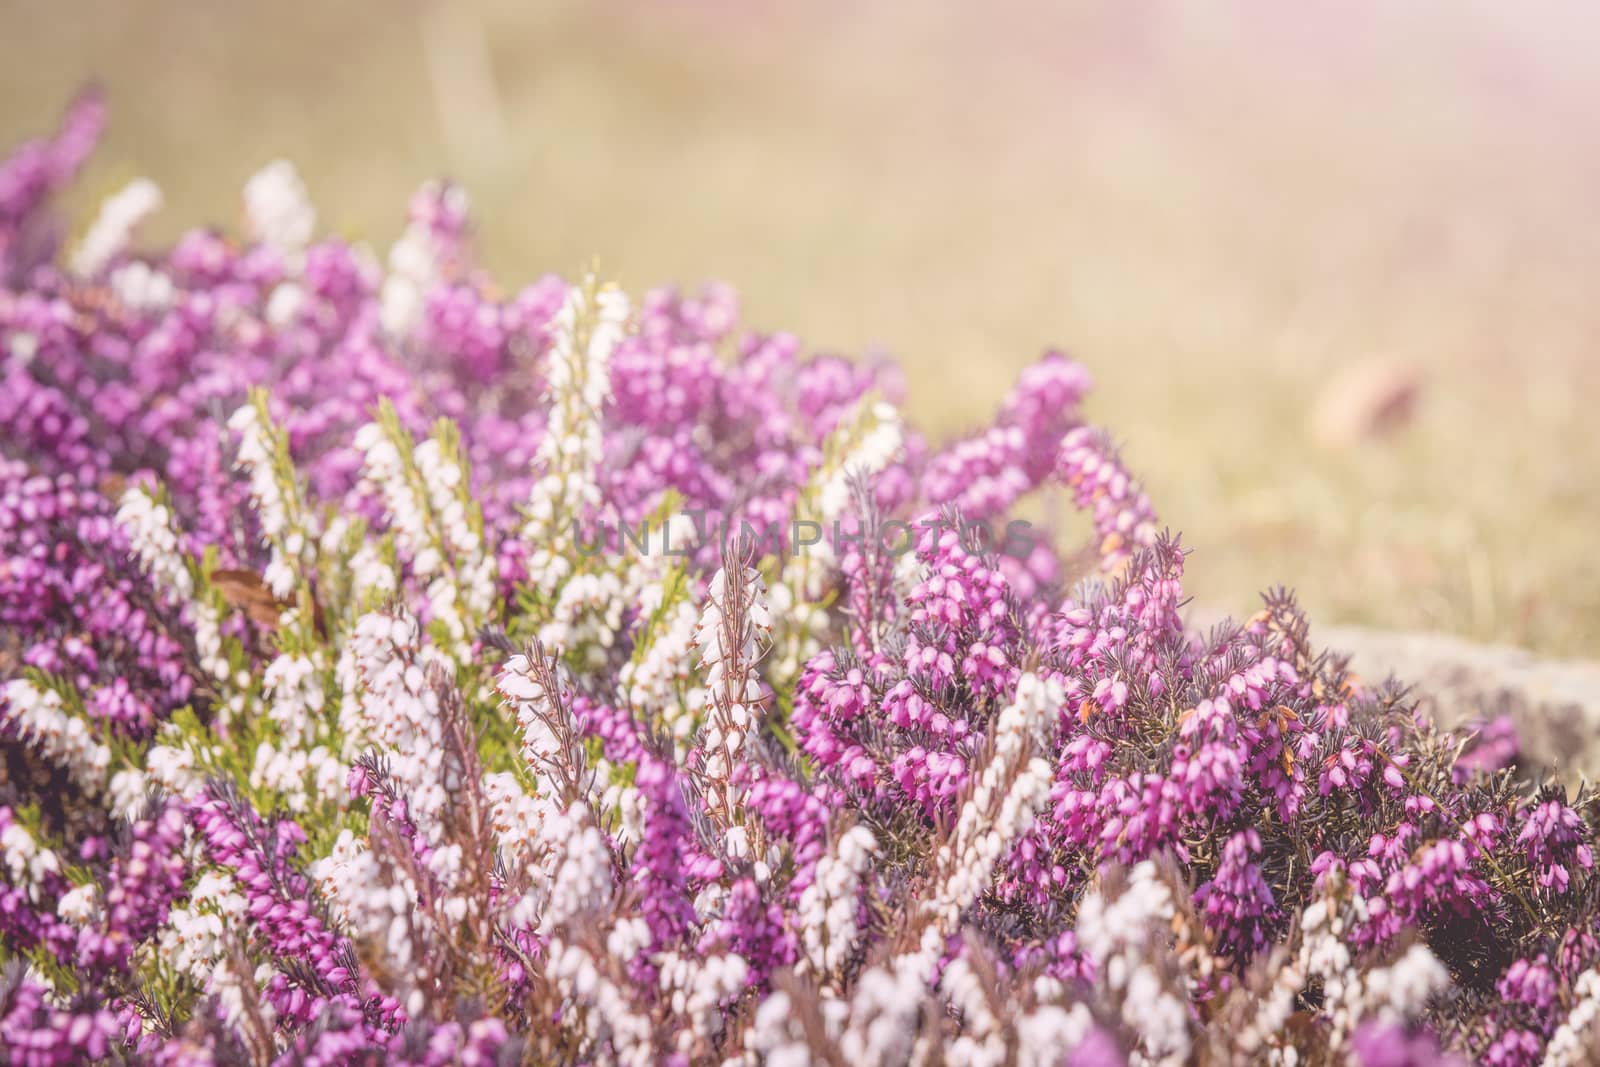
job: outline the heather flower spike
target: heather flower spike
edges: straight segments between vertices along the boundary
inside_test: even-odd
[[[750,735],[758,729],[766,700],[758,670],[760,654],[770,639],[773,624],[762,577],[747,561],[741,545],[731,545],[724,550],[723,565],[711,578],[695,638],[706,689],[705,723],[699,741],[703,756],[700,771],[706,793],[708,817],[728,830],[741,821],[738,783],[741,765],[748,757]]]
[[[160,192],[141,180],[115,194],[86,228],[58,226],[50,207],[98,138],[103,105],[92,95],[0,165],[0,1055],[4,1063],[1171,1064],[1592,1064],[1600,1052],[1600,893],[1595,794],[1524,786],[1515,733],[1499,720],[1462,735],[1437,730],[1396,686],[1368,686],[1319,649],[1293,597],[1275,590],[1256,617],[1197,633],[1184,620],[1186,553],[1103,432],[1083,420],[1088,372],[1058,352],[1025,370],[991,422],[955,442],[929,442],[901,414],[894,370],[806,352],[793,335],[745,331],[727,286],[627,296],[591,277],[502,286],[475,263],[464,190],[429,182],[405,208],[403,236],[383,255],[322,233],[306,187],[287,162],[266,166],[243,189],[243,233],[197,228],[163,249],[139,243]],[[1093,539],[1073,546],[1019,520],[1058,500],[1084,510]]]

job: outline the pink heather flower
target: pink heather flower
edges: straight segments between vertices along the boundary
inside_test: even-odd
[[[1107,435],[1084,427],[1078,427],[1067,433],[1061,442],[1056,463],[1057,476],[1072,492],[1076,506],[1090,510],[1098,539],[1098,547],[1103,568],[1113,572],[1129,558],[1135,547],[1153,545],[1156,536],[1154,511],[1138,482],[1129,477]]]
[[[1553,894],[1566,893],[1574,877],[1592,869],[1594,863],[1592,846],[1593,834],[1574,810],[1559,801],[1551,799],[1539,804],[1526,814],[1516,840],[1537,872],[1539,886]]]
[[[0,1004],[0,1029],[8,1061],[22,1067],[54,1067],[102,1059],[122,1043],[122,1031],[115,1013],[105,1006],[76,1009],[55,1007],[47,1001],[47,988],[37,982],[24,978],[9,989]]]
[[[1253,859],[1262,853],[1260,833],[1250,828],[1227,839],[1215,876],[1196,891],[1195,900],[1208,927],[1217,934],[1219,945],[1223,951],[1240,959],[1249,959],[1265,948],[1279,914],[1271,890]]]
[[[1492,773],[1512,766],[1520,752],[1515,724],[1509,715],[1501,715],[1481,725],[1477,736],[1458,761],[1452,773],[1456,782],[1463,782],[1474,773]]]
[[[1366,1025],[1357,1031],[1352,1040],[1354,1060],[1361,1067],[1465,1067],[1465,1062],[1454,1056],[1441,1053],[1436,1041],[1429,1033],[1409,1031],[1402,1027],[1374,1022]]]

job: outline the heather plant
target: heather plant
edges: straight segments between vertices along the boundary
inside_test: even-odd
[[[1582,1064],[1600,1059],[1600,907],[1594,795],[1527,783],[1504,725],[1450,735],[1419,716],[1397,686],[1365,684],[1317,646],[1291,595],[1273,591],[1255,617],[1199,633],[1184,623],[1184,554],[1103,432],[1082,419],[1086,370],[1053,352],[1023,374],[990,427],[948,445],[929,444],[899,416],[894,370],[804,353],[794,337],[741,332],[731,291],[654,292],[637,303],[590,276],[501,291],[473,262],[465,194],[449,184],[422,188],[388,257],[327,238],[292,167],[274,163],[247,184],[244,237],[197,229],[158,253],[132,242],[160,195],[142,183],[112,198],[80,239],[65,243],[48,207],[95,141],[102,108],[92,96],[0,167],[0,668],[5,777],[0,782],[0,1042],[10,1063],[571,1063]],[[1093,533],[1080,549],[1055,527],[1003,526],[1030,495],[1072,503]],[[631,530],[676,534],[679,551],[624,551]]]

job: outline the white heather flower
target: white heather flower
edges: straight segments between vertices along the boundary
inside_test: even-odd
[[[540,639],[548,646],[565,650],[587,649],[590,661],[597,667],[604,665],[607,651],[614,645],[621,626],[626,600],[621,579],[614,573],[577,574],[563,585],[549,620],[540,627]]]
[[[895,560],[891,581],[895,595],[903,600],[909,596],[916,585],[926,580],[930,575],[930,567],[914,552],[905,552]]]
[[[847,1063],[865,1064],[908,1062],[917,1033],[916,1025],[919,1012],[928,999],[928,981],[943,944],[943,938],[935,938],[938,944],[893,958],[885,964],[867,969],[858,977],[849,1008],[848,1025],[840,1037],[839,1046]]]
[[[695,723],[692,709],[703,704],[706,696],[703,688],[694,685],[691,655],[700,614],[691,598],[684,598],[670,607],[659,625],[659,630],[641,655],[625,664],[619,675],[621,692],[627,703],[645,713],[652,722],[660,721],[680,747],[687,741]],[[664,590],[659,582],[644,589],[640,599],[640,610],[646,618],[651,617],[660,605]],[[687,689],[685,696],[678,695]]]
[[[87,792],[97,795],[105,791],[111,756],[111,750],[96,740],[88,725],[65,709],[60,694],[50,689],[40,689],[27,679],[12,679],[0,691],[0,720],[8,723],[17,734],[48,759],[65,769]]]
[[[384,330],[397,337],[407,337],[421,320],[428,291],[437,283],[439,275],[431,237],[423,227],[410,226],[392,247],[388,259],[388,268],[381,291],[380,317]]]
[[[1061,1062],[1065,1051],[1073,1049],[1082,1042],[1093,1026],[1092,1016],[1083,1004],[1073,1004],[1070,1010],[1054,1005],[1045,1005],[1031,1011],[1016,1021],[1017,1067],[1054,1067]]]
[[[146,757],[146,770],[150,780],[169,794],[187,800],[193,800],[203,792],[205,781],[204,775],[196,771],[196,761],[194,753],[185,746],[154,745],[150,748]]]
[[[208,870],[190,892],[188,902],[171,910],[157,940],[157,956],[166,965],[196,981],[206,993],[217,996],[223,1007],[225,1020],[230,1026],[238,1023],[243,1010],[242,982],[227,960],[227,945],[234,931],[243,929],[246,919],[246,900],[230,876]],[[258,1005],[269,1025],[273,1019],[270,1005],[263,1001]]]
[[[753,661],[772,628],[772,617],[766,603],[765,583],[756,568],[744,566],[741,573],[731,579],[726,568],[720,568],[712,578],[694,641],[702,656],[702,665],[707,672],[708,699],[723,695],[735,702],[749,699],[750,693],[724,692],[733,679],[729,669]],[[737,597],[737,613],[734,605],[730,597]]]
[[[649,1018],[635,1011],[626,993],[600,971],[593,957],[584,949],[556,937],[549,943],[545,969],[546,975],[564,995],[582,1005],[585,1010],[573,1013],[573,1017],[582,1018],[588,1037],[597,1042],[608,1042],[618,1064],[624,1067],[644,1067],[655,1062],[651,1040],[654,1030]]]
[[[126,768],[112,775],[107,791],[110,810],[120,818],[134,820],[143,810],[147,796],[148,784],[145,774],[137,768]]]
[[[735,766],[742,758],[747,736],[756,728],[764,698],[760,680],[755,668],[761,649],[770,639],[772,621],[762,577],[753,567],[742,565],[732,577],[724,566],[712,578],[694,642],[700,652],[706,692],[706,720],[701,744],[708,810],[725,828],[736,823],[739,800],[736,787],[730,782]]]
[[[305,289],[296,282],[284,282],[275,286],[268,299],[265,310],[265,318],[268,324],[277,329],[281,329],[291,324],[297,320],[306,301]]]
[[[603,833],[593,823],[585,806],[577,804],[545,822],[545,839],[553,853],[552,874],[540,924],[540,931],[555,932],[581,916],[603,912],[610,905],[613,889],[610,850]]]
[[[1347,939],[1347,910],[1357,918],[1365,916],[1366,904],[1360,897],[1346,897],[1347,885],[1336,876],[1330,878],[1323,897],[1310,904],[1301,914],[1302,944],[1296,967],[1309,978],[1320,978],[1323,989],[1322,1015],[1330,1022],[1329,1046],[1340,1049],[1351,1033],[1366,1019],[1374,1018],[1393,1023],[1408,1023],[1420,1015],[1428,999],[1449,986],[1448,972],[1424,945],[1417,943],[1389,966],[1359,970],[1354,963]]]
[[[648,923],[640,916],[619,918],[606,937],[607,952],[621,962],[630,962],[637,958],[649,946],[651,939]]]
[[[193,580],[181,549],[169,509],[156,501],[146,488],[135,487],[127,490],[121,498],[115,521],[128,535],[130,543],[141,563],[162,590],[184,601],[193,596]]]
[[[719,914],[727,899],[728,895],[724,887],[713,883],[697,892],[692,904],[697,921],[701,923],[707,922]]]
[[[1007,1045],[1000,1021],[995,1014],[982,984],[965,957],[961,955],[952,960],[941,977],[941,989],[954,1008],[960,1013],[962,1032],[951,1044],[948,1055],[951,1061],[979,1067],[1000,1067],[1007,1059]]]
[[[527,656],[518,654],[508,659],[495,683],[498,691],[512,706],[521,734],[521,750],[526,764],[534,773],[536,781],[542,783],[546,772],[561,755],[561,745],[551,726],[551,720],[561,712],[556,702],[537,678],[531,662]],[[559,686],[562,666],[552,658],[546,665]]]
[[[229,875],[208,871],[200,877],[185,906],[173,908],[159,938],[158,953],[163,962],[202,981],[209,976],[209,968],[220,959],[224,951],[221,941],[227,926],[244,920],[246,901]]]
[[[469,548],[476,540],[467,526],[465,512],[455,494],[463,479],[461,468],[441,455],[441,444],[437,439],[431,438],[416,446],[413,457],[427,485],[429,497],[439,514],[440,523],[448,540],[454,548],[463,543]]]
[[[522,538],[531,550],[527,564],[532,585],[549,595],[571,574],[577,547],[573,539],[573,525],[601,502],[596,473],[604,453],[599,413],[610,394],[610,361],[624,335],[630,308],[626,295],[612,286],[596,287],[589,278],[583,284],[571,287],[552,324],[552,342],[547,362],[546,395],[549,417],[535,462],[540,475],[529,496]]]
[[[301,556],[316,545],[316,531],[309,517],[300,515],[292,484],[287,485],[280,481],[275,444],[268,425],[264,423],[260,408],[265,402],[253,398],[229,417],[228,426],[240,435],[237,467],[247,473],[251,496],[265,543],[271,547],[271,558],[262,579],[274,596],[285,600],[293,593],[298,577],[298,568],[305,563]]]
[[[815,520],[827,525],[844,516],[851,503],[850,481],[854,478],[869,478],[885,469],[897,459],[904,444],[900,416],[892,404],[877,402],[870,405],[855,421],[851,438],[842,456],[836,462],[822,469],[817,496],[818,515]],[[818,547],[827,543],[825,538]]]
[[[188,560],[182,549],[174,518],[168,508],[160,503],[144,488],[136,487],[127,490],[121,498],[115,520],[126,533],[134,553],[157,587],[184,610],[202,667],[212,678],[225,684],[230,682],[231,669],[224,654],[220,620],[217,611],[208,603],[195,597],[194,583]]]
[[[1031,827],[1037,811],[1047,802],[1055,771],[1049,762],[1036,756],[1022,762],[1027,744],[1041,745],[1054,727],[1064,696],[1058,683],[1029,673],[1019,678],[1015,699],[998,716],[993,727],[993,752],[976,779],[973,791],[959,813],[950,844],[941,847],[936,859],[945,879],[924,904],[937,929],[950,932],[963,913],[988,886],[996,864],[1010,845]]]
[[[614,814],[617,820],[613,830],[618,843],[642,840],[645,820],[644,806],[638,789],[630,783],[622,780],[622,769],[614,767],[609,761],[602,758],[594,763],[595,781],[602,783],[609,782],[602,791],[597,805],[600,811]]]
[[[382,424],[375,422],[364,425],[355,435],[353,445],[363,456],[363,478],[379,492],[385,508],[385,517],[403,555],[412,560],[415,573],[424,580],[432,576],[443,562],[441,554],[433,546],[423,502],[418,497],[408,475],[400,449]],[[421,555],[425,548],[433,553],[425,558]]]
[[[396,580],[393,568],[385,561],[378,546],[369,538],[356,536],[357,531],[349,519],[342,515],[336,515],[330,521],[321,538],[320,553],[324,558],[344,560],[344,565],[350,579],[350,600],[359,607],[396,591]]]
[[[1350,949],[1343,939],[1343,922],[1329,905],[1331,901],[1316,901],[1304,911],[1301,922],[1304,937],[1299,960],[1307,975],[1322,978],[1324,1000],[1321,1014],[1333,1023],[1329,1044],[1337,1048],[1359,1021],[1361,1006],[1361,980],[1354,967]]]
[[[114,267],[109,277],[109,285],[117,300],[128,309],[143,312],[162,312],[173,306],[177,297],[177,290],[169,276],[139,260],[133,260]]]
[[[481,535],[468,509],[467,476],[460,462],[447,453],[441,439],[434,437],[416,446],[413,458],[425,486],[431,517],[439,531],[438,541],[453,561],[463,608],[471,620],[479,620],[492,606],[496,591],[492,555],[487,552]]]
[[[392,594],[396,589],[396,581],[393,568],[389,566],[375,546],[365,543],[349,558],[349,567],[352,578],[352,595],[362,597],[378,596]]]
[[[19,365],[26,367],[33,361],[37,354],[40,340],[36,334],[26,331],[19,330],[11,333],[8,339],[8,349],[11,356]]]
[[[383,408],[379,421],[365,426],[356,434],[355,447],[364,454],[363,478],[379,494],[400,555],[411,562],[412,575],[426,587],[430,620],[442,623],[457,651],[465,651],[496,598],[495,559],[485,546],[475,515],[468,510],[466,474],[454,452],[436,435],[411,448],[408,462],[397,436],[404,433],[390,408]]]
[[[388,269],[382,285],[380,301],[380,321],[386,332],[397,337],[405,337],[413,331],[423,316],[426,296],[438,279],[438,271],[433,254],[431,237],[423,229],[413,226],[407,230],[391,249],[388,259]]]
[[[513,908],[514,921],[547,933],[557,932],[578,918],[595,915],[609,908],[614,891],[611,850],[605,834],[595,824],[589,796],[561,809],[544,796],[528,798],[509,775],[490,775],[483,781],[492,821],[509,867],[528,880]],[[544,720],[553,717],[556,710],[533,674],[526,656],[511,658],[495,685],[512,705],[523,729],[523,755],[532,769],[548,768],[559,758],[560,744]]]
[[[309,748],[308,742],[315,738],[326,698],[325,689],[317,666],[306,654],[280,654],[266,667],[262,677],[263,688],[269,700],[268,714],[280,732],[284,745],[293,748]]]
[[[47,875],[60,872],[60,862],[54,851],[41,846],[27,829],[18,823],[12,821],[0,833],[0,858],[3,862],[11,883],[26,888],[29,901],[41,904],[41,882]]]
[[[527,866],[535,854],[541,826],[552,808],[545,799],[530,796],[521,789],[515,776],[507,771],[485,775],[483,782],[485,796],[490,806],[490,822],[496,833],[500,848],[517,861],[519,866]]]
[[[809,478],[797,518],[817,523],[823,529],[822,539],[789,557],[772,592],[774,609],[784,626],[771,670],[777,679],[792,680],[803,665],[820,647],[829,620],[818,602],[824,591],[824,581],[838,561],[833,533],[851,506],[853,479],[870,478],[885,469],[901,454],[903,438],[900,416],[891,404],[878,402],[861,404],[853,418],[846,419],[826,443],[824,460]]]
[[[530,796],[523,791],[514,776],[508,772],[485,775],[483,782],[484,795],[489,805],[490,822],[507,869],[520,876],[538,878],[537,884],[513,887],[519,895],[507,908],[509,920],[517,926],[530,929],[537,924],[543,891],[548,880],[548,851],[542,841],[544,823],[561,815],[547,798]]]
[[[309,752],[307,759],[311,795],[321,798],[345,796],[349,765],[325,745],[318,745]]]
[[[397,337],[407,337],[421,321],[429,292],[441,281],[446,253],[441,247],[432,227],[426,219],[413,218],[401,236],[391,248],[380,294],[380,322],[386,332]],[[446,213],[456,218],[464,217],[467,211],[465,190],[454,184],[443,187]],[[431,186],[425,191],[428,196],[438,195],[439,190]]]
[[[356,939],[381,947],[385,961],[402,981],[401,995],[408,995],[416,989],[412,976],[416,969],[410,925],[418,890],[403,870],[383,871],[365,842],[344,829],[329,854],[313,863],[309,872],[332,913]]]
[[[262,244],[278,252],[291,270],[297,270],[315,233],[316,215],[305,186],[294,166],[286,160],[276,160],[249,178],[244,190],[245,210],[252,234]]]
[[[1600,1061],[1600,964],[1580,974],[1572,986],[1572,1007],[1549,1041],[1543,1062],[1544,1067],[1583,1067]]]
[[[1253,1012],[1234,1037],[1234,1048],[1247,1056],[1272,1062],[1284,1061],[1298,1054],[1285,1038],[1285,1027],[1294,1010],[1296,1001],[1305,984],[1305,976],[1296,960],[1286,960],[1279,967],[1264,995],[1253,1004]]]
[[[1364,1015],[1399,1024],[1409,1022],[1420,1016],[1429,998],[1447,988],[1450,983],[1448,972],[1427,947],[1419,942],[1411,946],[1402,956],[1387,967],[1369,969],[1364,975]]]
[[[1140,1036],[1146,1062],[1177,1065],[1186,1062],[1192,1041],[1188,1028],[1188,1005],[1167,989],[1154,966],[1155,953],[1165,950],[1176,908],[1170,889],[1158,875],[1152,861],[1143,861],[1131,869],[1124,891],[1110,901],[1099,889],[1087,894],[1080,906],[1075,932],[1080,949],[1095,962],[1099,981],[1121,1005],[1122,1022]]]
[[[442,833],[441,816],[457,783],[447,780],[439,696],[427,679],[427,660],[418,623],[403,607],[392,612],[374,612],[360,617],[349,640],[359,713],[360,734],[378,746],[387,761],[390,773],[406,795],[409,813],[427,843],[438,845]]]
[[[1188,1033],[1188,1004],[1169,991],[1154,968],[1148,964],[1141,964],[1133,969],[1127,980],[1123,1012],[1123,1022],[1141,1035],[1147,1062],[1176,1065],[1187,1063],[1192,1041]]]
[[[688,1027],[679,1026],[675,1035],[677,1050],[686,1057],[694,1054],[697,1044],[708,1047],[720,1028],[723,1006],[744,991],[749,967],[743,958],[735,954],[715,955],[704,958],[682,956],[676,953],[665,953],[658,961],[660,988],[668,996],[675,1020],[687,1019]]]
[[[802,893],[799,903],[799,917],[805,962],[816,971],[826,975],[837,972],[848,960],[855,947],[861,881],[877,850],[876,840],[865,826],[856,825],[841,836],[832,851],[817,862],[813,880]]]
[[[62,896],[56,907],[57,915],[65,922],[74,927],[84,927],[98,912],[98,888],[93,882],[76,887]]]
[[[358,667],[352,641],[347,639],[340,650],[334,669],[334,677],[339,693],[339,706],[337,716],[337,733],[340,740],[339,758],[347,764],[352,763],[367,745],[362,704],[365,694],[365,685]]]
[[[96,276],[125,250],[138,227],[162,207],[163,197],[160,188],[151,180],[139,177],[105,200],[96,218],[73,253],[71,264],[73,272],[84,277]]]
[[[297,814],[304,812],[308,804],[305,782],[308,766],[308,757],[304,750],[287,747],[280,749],[268,741],[263,741],[257,747],[249,782],[253,788],[277,793],[282,796],[289,810]]]
[[[788,994],[780,990],[768,995],[757,1008],[750,1026],[746,1028],[744,1036],[745,1054],[738,1062],[748,1065],[764,1064],[770,1067],[809,1067],[813,1062],[807,1042],[795,1022],[794,1006]]]

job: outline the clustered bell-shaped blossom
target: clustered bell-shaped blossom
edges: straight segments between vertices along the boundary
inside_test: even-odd
[[[160,210],[164,199],[158,186],[148,179],[137,179],[104,201],[98,216],[79,243],[72,259],[73,270],[80,275],[91,277],[101,273],[123,252],[140,224]]]
[[[1544,1062],[1554,1067],[1574,1067],[1578,1064],[1593,1061],[1596,1055],[1600,1055],[1600,1036],[1596,1035],[1600,1027],[1600,965],[1583,972],[1572,985],[1570,1001],[1572,1008],[1548,1043]]]
[[[705,605],[694,639],[706,681],[705,729],[699,746],[703,753],[702,770],[711,817],[727,826],[737,821],[739,785],[735,780],[735,768],[743,761],[748,736],[757,729],[765,700],[756,664],[761,645],[772,628],[772,617],[766,601],[764,582],[757,571],[731,556],[710,580]]]
[[[570,572],[576,528],[589,519],[602,500],[596,469],[603,460],[603,439],[598,414],[610,395],[609,366],[628,314],[628,301],[620,291],[610,288],[593,291],[592,283],[571,290],[555,317],[546,380],[549,415],[539,455],[544,474],[534,486],[527,505],[528,518],[523,540],[533,547],[529,567],[535,586],[550,594]],[[585,312],[594,305],[592,321]]]
[[[1600,903],[1594,794],[1524,786],[1505,722],[1448,735],[1419,715],[1398,686],[1365,684],[1317,647],[1294,599],[1274,591],[1254,618],[1197,633],[1183,619],[1185,553],[1100,429],[1086,421],[1087,371],[1057,352],[1024,371],[993,421],[947,445],[929,444],[899,412],[904,384],[893,367],[806,353],[795,336],[744,331],[730,288],[626,296],[592,278],[502,288],[474,263],[465,192],[426,184],[388,254],[320,235],[309,189],[286,163],[249,180],[244,235],[198,228],[160,251],[136,243],[160,192],[135,183],[68,247],[48,203],[84,160],[103,119],[92,96],[0,166],[0,742],[0,1058],[3,1062],[789,1064],[1590,1063],[1600,1014]],[[1016,520],[1058,499],[1085,511],[1095,533],[1086,547]]]
[[[93,794],[104,788],[111,759],[111,751],[97,740],[85,719],[70,714],[65,710],[61,696],[56,690],[39,687],[28,679],[14,679],[5,685],[0,701],[0,714],[8,731],[19,740],[30,745],[44,758],[62,767],[78,786]]]
[[[1548,893],[1557,894],[1566,892],[1571,888],[1574,874],[1589,871],[1594,867],[1593,836],[1578,813],[1559,800],[1551,799],[1540,803],[1526,814],[1516,840],[1537,872],[1539,886]]]
[[[1124,562],[1136,546],[1152,544],[1156,535],[1154,509],[1140,486],[1127,472],[1105,434],[1080,426],[1069,432],[1062,442],[1058,458],[1058,472],[1063,482],[1072,489],[1078,506],[1090,508],[1104,567],[1112,569]]]
[[[54,136],[33,139],[15,148],[0,164],[0,266],[4,266],[6,283],[11,284],[13,274],[21,274],[39,263],[48,261],[56,250],[57,228],[50,217],[40,212],[51,196],[68,184],[89,157],[99,139],[105,123],[105,104],[97,92],[85,93],[69,107]]]
[[[0,998],[5,1007],[5,1015],[0,1021],[0,1031],[5,1034],[9,1061],[21,1067],[54,1067],[79,1062],[103,1060],[122,1036],[116,1013],[104,1007],[94,1008],[86,1005],[81,1009],[55,1006],[50,1002],[49,987],[22,974],[9,981]]]
[[[1219,948],[1251,958],[1270,944],[1271,925],[1277,916],[1272,893],[1260,869],[1251,859],[1262,851],[1260,836],[1256,830],[1249,829],[1233,835],[1225,843],[1215,877],[1196,891],[1196,901],[1210,928],[1218,932]]]
[[[1152,861],[1145,861],[1131,869],[1128,883],[1114,899],[1100,891],[1087,894],[1079,909],[1075,939],[1113,997],[1121,1001],[1122,1022],[1140,1036],[1140,1044],[1151,1062],[1184,1063],[1192,1044],[1186,999],[1174,994],[1172,976],[1163,974],[1159,949],[1178,912],[1169,886],[1159,877]]]
[[[801,894],[799,904],[805,947],[805,959],[816,972],[826,974],[840,968],[852,955],[857,931],[861,877],[868,868],[877,845],[870,831],[858,825],[846,831],[837,841],[836,852],[817,861],[812,882]]]

